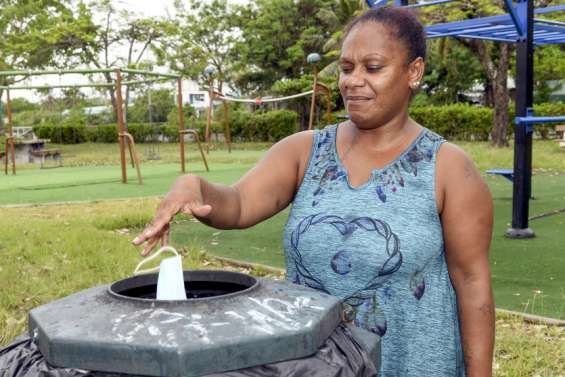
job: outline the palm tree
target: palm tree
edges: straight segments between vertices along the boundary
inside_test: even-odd
[[[322,9],[317,13],[318,18],[324,22],[324,24],[332,26],[330,38],[325,43],[323,47],[323,52],[325,57],[332,59],[330,63],[320,70],[319,77],[335,77],[338,73],[338,63],[337,59],[340,53],[341,44],[345,26],[356,16],[363,12],[367,7],[365,0],[336,0],[333,9]]]

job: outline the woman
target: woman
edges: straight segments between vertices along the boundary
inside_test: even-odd
[[[193,175],[181,177],[161,203],[150,226],[133,241],[137,245],[148,242],[142,254],[147,254],[160,241],[167,243],[169,222],[178,211],[191,214],[210,226],[222,229],[246,228],[270,217],[292,204],[292,209],[285,230],[285,245],[288,279],[339,297],[344,301],[344,318],[382,336],[381,376],[491,376],[494,329],[494,311],[487,254],[491,237],[492,209],[490,193],[473,164],[461,150],[415,122],[408,115],[409,103],[422,78],[425,62],[425,37],[422,26],[409,11],[399,8],[381,8],[369,11],[352,22],[345,33],[340,60],[341,72],[338,84],[351,120],[319,131],[297,133],[274,145],[258,165],[231,187],[213,184]]]

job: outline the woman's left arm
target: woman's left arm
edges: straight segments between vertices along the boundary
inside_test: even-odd
[[[436,181],[439,195],[438,202],[443,229],[448,270],[457,298],[463,349],[467,373],[467,377],[492,377],[492,365],[494,342],[495,309],[493,300],[488,255],[492,233],[493,218],[492,199],[489,189],[472,162],[461,149],[451,144],[445,143],[438,152]]]

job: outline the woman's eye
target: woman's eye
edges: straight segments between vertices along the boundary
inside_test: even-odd
[[[378,72],[383,67],[377,66],[367,66],[366,68],[367,72],[374,73],[374,72]]]
[[[346,66],[341,66],[340,68],[341,72],[345,73],[349,73],[353,70],[352,67]]]

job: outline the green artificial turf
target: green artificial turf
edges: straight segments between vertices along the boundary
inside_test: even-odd
[[[56,202],[101,200],[125,198],[143,197],[163,195],[180,174],[180,164],[146,164],[142,168],[143,185],[138,184],[135,169],[128,167],[128,184],[121,183],[121,169],[117,166],[67,167],[58,169],[32,170],[20,170],[16,176],[0,177],[0,205],[15,204],[35,204]],[[237,165],[221,163],[210,164],[210,172],[206,172],[203,167],[194,166],[195,170],[190,171],[215,182],[233,182],[252,166],[248,164],[241,164]]]

